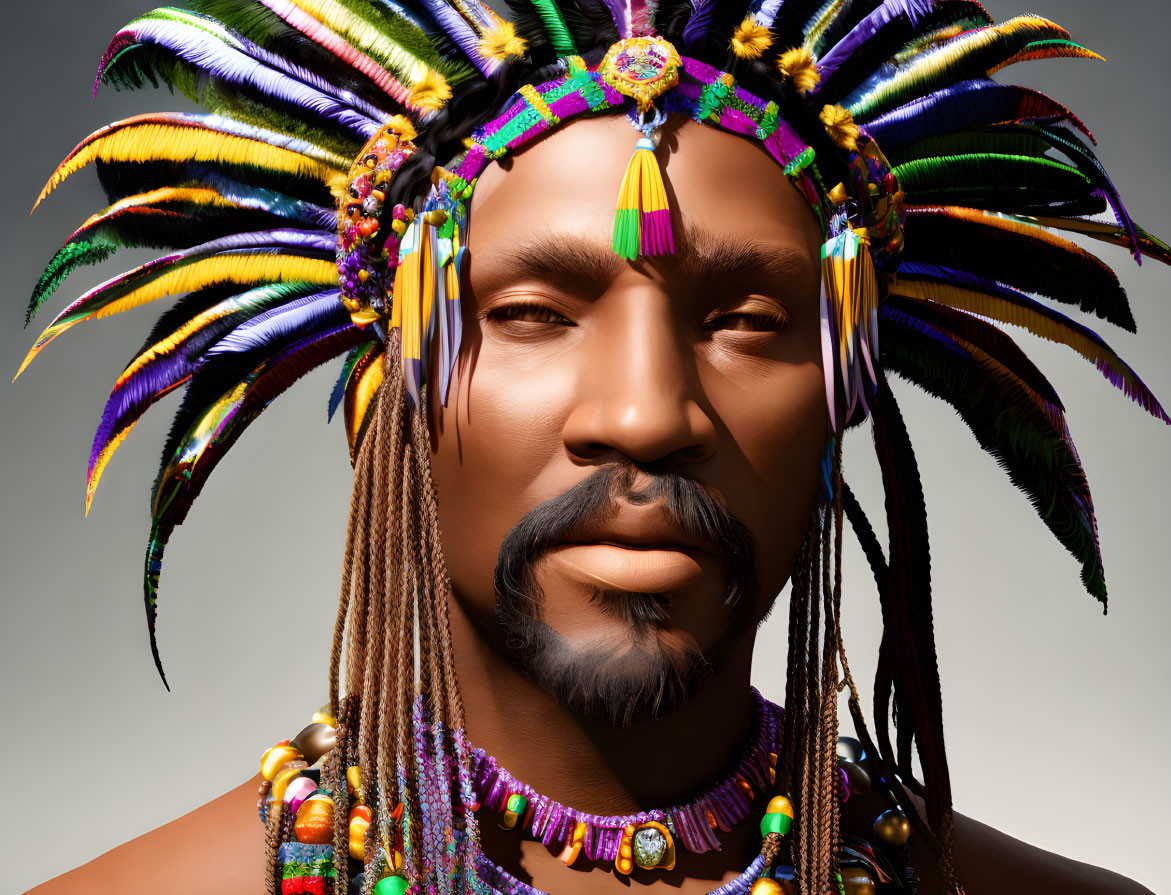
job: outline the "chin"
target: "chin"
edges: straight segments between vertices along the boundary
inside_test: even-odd
[[[701,682],[711,676],[713,666],[691,633],[663,622],[651,624],[631,624],[625,627],[625,634],[612,632],[588,638],[567,639],[541,620],[497,606],[497,618],[506,634],[506,641],[515,662],[541,687],[549,692],[567,709],[582,716],[606,720],[616,726],[629,726],[636,721],[658,718],[685,705]]]

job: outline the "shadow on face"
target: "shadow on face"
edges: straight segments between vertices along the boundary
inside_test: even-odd
[[[773,161],[752,142],[687,120],[671,123],[659,149],[673,214],[676,254],[627,263],[610,249],[616,195],[637,136],[624,117],[613,115],[574,122],[480,176],[470,211],[463,356],[446,408],[439,409],[433,463],[444,549],[457,600],[480,632],[556,693],[555,680],[568,681],[584,698],[568,705],[595,710],[631,695],[624,681],[676,694],[645,709],[659,711],[684,699],[692,681],[720,662],[726,645],[762,618],[789,576],[818,493],[818,469],[828,430],[820,356],[818,300],[820,231],[811,209]],[[743,560],[693,517],[725,514],[750,544],[753,569],[747,599],[727,599]],[[517,560],[501,546],[536,528],[525,550],[524,583],[498,607],[498,563]],[[667,498],[665,483],[692,482],[699,497],[681,515]],[[588,514],[582,508],[590,477],[607,482]],[[540,512],[559,501],[572,520],[556,524]]]

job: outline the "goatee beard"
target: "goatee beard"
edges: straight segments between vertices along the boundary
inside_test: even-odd
[[[515,662],[562,705],[579,714],[606,719],[615,726],[628,726],[636,719],[659,717],[683,706],[701,682],[708,676],[749,619],[757,582],[756,549],[750,532],[709,489],[692,479],[631,464],[605,466],[562,494],[537,506],[514,526],[501,546],[495,573],[496,617]],[[611,516],[619,498],[639,506],[663,500],[666,513],[687,535],[718,544],[727,565],[727,587],[723,607],[728,614],[728,627],[705,654],[691,634],[668,625],[672,598],[667,594],[595,590],[590,598],[608,615],[621,620],[630,635],[626,638],[605,637],[573,644],[542,620],[543,595],[536,578],[536,569],[548,548],[571,539],[575,531]],[[631,487],[637,473],[649,478],[649,484],[636,492]]]

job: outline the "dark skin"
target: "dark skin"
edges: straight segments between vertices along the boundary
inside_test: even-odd
[[[614,197],[635,138],[624,119],[610,117],[571,124],[481,177],[471,212],[468,314],[469,356],[436,423],[433,463],[447,560],[455,590],[450,619],[469,735],[520,778],[552,797],[586,811],[611,814],[676,803],[714,779],[735,755],[750,726],[749,675],[756,630],[722,609],[724,558],[704,551],[677,582],[663,636],[689,638],[705,650],[723,637],[724,655],[685,706],[659,719],[640,719],[627,728],[570,713],[529,680],[505,649],[493,619],[492,575],[500,542],[521,516],[605,464],[635,461],[688,475],[713,488],[752,532],[759,546],[760,586],[750,614],[762,618],[789,575],[817,493],[817,468],[827,431],[817,329],[817,254],[821,239],[815,217],[772,160],[746,140],[688,122],[676,127],[660,148],[676,217],[676,256],[647,263],[624,263],[608,251]],[[262,891],[263,829],[255,817],[255,781],[34,891],[43,895],[150,892],[205,892],[211,880],[203,854],[215,853],[214,889],[226,893]],[[631,891],[705,893],[740,873],[760,847],[756,816],[723,837],[724,849],[701,856],[683,852],[671,874],[636,872],[629,883],[582,860],[569,869],[539,844],[482,823],[488,856],[537,887],[561,895]],[[970,895],[1052,892],[1136,895],[1147,890],[1117,875],[1048,854],[960,816],[957,820],[958,867]],[[582,570],[546,562],[538,569],[547,623],[573,644],[605,641],[620,649],[630,633],[583,596]],[[619,577],[645,545],[631,542],[640,525],[656,531],[655,547],[671,541],[670,527],[655,505],[626,507],[597,541],[615,552]],[[940,892],[933,859],[918,837],[911,840],[924,895]],[[845,824],[860,831],[884,806],[857,795],[847,804]]]

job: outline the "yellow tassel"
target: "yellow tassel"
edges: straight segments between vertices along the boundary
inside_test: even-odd
[[[747,16],[734,32],[731,42],[731,48],[738,57],[744,59],[757,59],[772,45],[772,37],[768,29],[756,21],[753,16]]]
[[[829,136],[838,147],[851,152],[857,152],[858,148],[857,140],[860,134],[860,130],[849,111],[838,105],[827,105],[823,109],[819,117]]]
[[[435,111],[443,107],[452,95],[451,87],[443,76],[438,71],[427,68],[411,88],[411,94],[407,104],[409,108],[423,112]]]
[[[479,50],[484,56],[501,62],[511,56],[522,56],[527,50],[527,42],[516,33],[514,25],[510,22],[502,21],[498,27],[484,32],[479,42]]]
[[[777,68],[782,74],[791,81],[795,89],[801,94],[808,94],[817,87],[821,79],[812,51],[808,46],[799,46],[785,51],[777,60]]]

